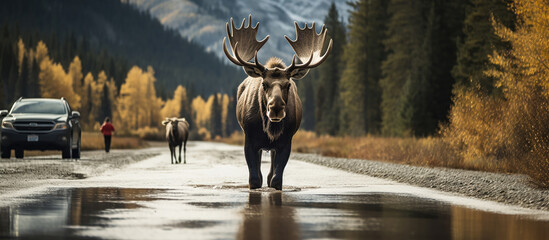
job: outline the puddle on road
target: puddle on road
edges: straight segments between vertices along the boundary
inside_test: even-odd
[[[389,194],[337,195],[310,194],[306,192],[254,191],[244,192],[237,189],[135,189],[113,188],[76,188],[54,190],[47,194],[32,197],[35,201],[16,206],[0,208],[0,238],[49,239],[257,239],[469,239],[546,239],[549,235],[549,222],[530,219],[523,216],[507,215],[485,212],[412,196]]]
[[[233,189],[238,190],[242,192],[277,192],[278,190],[266,186],[259,188],[251,190],[249,190],[248,185],[239,184],[233,183],[226,183],[222,184],[214,185],[199,184],[191,185],[195,188],[210,189]],[[312,186],[300,187],[288,186],[284,186],[283,190],[281,191],[286,192],[298,192],[302,190],[303,189],[314,189],[319,187],[317,187]]]

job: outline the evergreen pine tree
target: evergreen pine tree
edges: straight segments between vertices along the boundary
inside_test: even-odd
[[[40,91],[38,82],[39,74],[39,66],[36,60],[36,59],[33,58],[31,62],[33,62],[31,64],[28,82],[28,91],[29,97],[40,97]]]
[[[218,98],[218,94],[214,94],[214,97],[211,112],[211,117],[210,121],[211,121],[210,125],[210,129],[212,136],[212,138],[215,138],[215,136],[221,136],[222,134],[222,125],[221,108],[220,99]]]
[[[16,100],[21,97],[20,94],[19,86],[17,83],[19,77],[19,73],[17,63],[17,54],[15,54],[16,51],[13,47],[10,52],[13,54],[10,54],[11,59],[11,63],[9,65],[8,80],[9,92],[7,93],[8,99],[10,103],[15,101]]]
[[[380,107],[381,101],[381,89],[379,83],[382,76],[381,66],[386,57],[386,52],[383,43],[386,35],[387,9],[388,1],[384,0],[370,0],[366,10],[366,34],[365,32],[366,39],[364,39],[366,46],[366,68],[363,70],[366,72],[365,83],[364,101],[365,111],[365,130],[367,133],[376,134],[380,132],[381,120],[381,111]]]
[[[366,88],[365,84],[366,73],[364,70],[366,59],[366,45],[364,41],[367,37],[366,32],[364,27],[367,23],[366,18],[367,14],[368,0],[362,0],[356,3],[351,3],[351,7],[356,10],[351,13],[349,21],[349,40],[344,50],[344,57],[345,67],[339,84],[340,106],[340,118],[339,125],[340,133],[348,135],[362,135],[366,132],[365,125],[365,94]]]
[[[320,77],[317,82],[319,86],[317,90],[315,128],[317,133],[335,135],[339,127],[338,120],[340,106],[338,105],[339,100],[338,83],[342,72],[343,66],[342,55],[346,40],[345,33],[345,28],[342,22],[340,21],[338,12],[335,3],[332,2],[332,4],[327,15],[324,20],[325,25],[328,30],[328,40],[330,37],[333,41],[333,46],[330,55],[326,61],[319,67]]]
[[[29,80],[29,68],[30,66],[28,58],[26,54],[23,58],[21,69],[21,73],[19,76],[18,83],[16,83],[20,86],[18,87],[19,91],[19,95],[22,97],[29,97],[28,88],[29,90],[28,78]]]
[[[494,89],[494,79],[483,73],[494,66],[488,62],[488,55],[496,51],[507,49],[510,47],[508,43],[504,43],[495,33],[491,21],[492,16],[499,22],[511,28],[514,22],[514,14],[507,8],[512,0],[470,0],[470,4],[466,9],[466,14],[463,27],[463,40],[458,42],[457,63],[452,70],[452,74],[456,80],[457,86],[468,87],[472,86],[480,90],[490,94]]]
[[[317,84],[314,83],[314,79],[318,78],[314,75],[318,75],[318,70],[311,70],[308,75],[306,79],[297,81],[296,83],[298,90],[298,94],[302,102],[303,112],[301,125],[300,129],[309,130],[315,130],[315,106],[316,108],[315,101],[315,91]]]
[[[409,102],[416,90],[411,88],[422,88],[416,84],[425,79],[418,79],[422,70],[422,62],[425,62],[425,56],[422,52],[426,23],[423,16],[428,0],[417,1],[399,0],[390,0],[388,7],[388,11],[391,16],[388,22],[387,38],[385,42],[386,49],[388,53],[386,60],[382,64],[383,77],[380,81],[380,85],[382,89],[382,100],[381,104],[382,116],[382,133],[386,135],[395,136],[403,136],[413,134],[413,131],[411,118],[414,106],[413,103]],[[405,94],[403,88],[407,91]]]
[[[179,117],[184,117],[191,127],[192,125],[193,127],[194,123],[192,117],[191,104],[191,100],[188,95],[188,90],[187,92],[185,88],[185,95],[181,97],[180,109],[179,113]]]
[[[109,96],[110,91],[108,86],[107,83],[104,83],[103,86],[101,102],[101,106],[100,119],[105,119],[103,118],[108,117],[112,118],[112,104],[111,100]]]
[[[229,98],[228,110],[227,117],[227,131],[228,135],[232,134],[234,131],[238,131],[240,128],[236,118],[236,90],[235,88],[232,92],[231,96]]]

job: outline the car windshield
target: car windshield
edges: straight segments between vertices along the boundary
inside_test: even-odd
[[[24,102],[20,102],[15,105],[11,112],[13,114],[25,113],[44,114],[66,114],[66,109],[63,103],[59,101],[26,101]]]

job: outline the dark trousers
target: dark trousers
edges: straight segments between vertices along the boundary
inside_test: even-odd
[[[105,149],[106,152],[108,153],[110,150],[111,140],[111,136],[109,135],[104,135]]]

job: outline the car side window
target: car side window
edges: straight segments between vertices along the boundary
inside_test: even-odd
[[[67,102],[69,101],[65,101],[65,104],[69,115],[73,114],[72,113],[72,111],[69,103]]]

